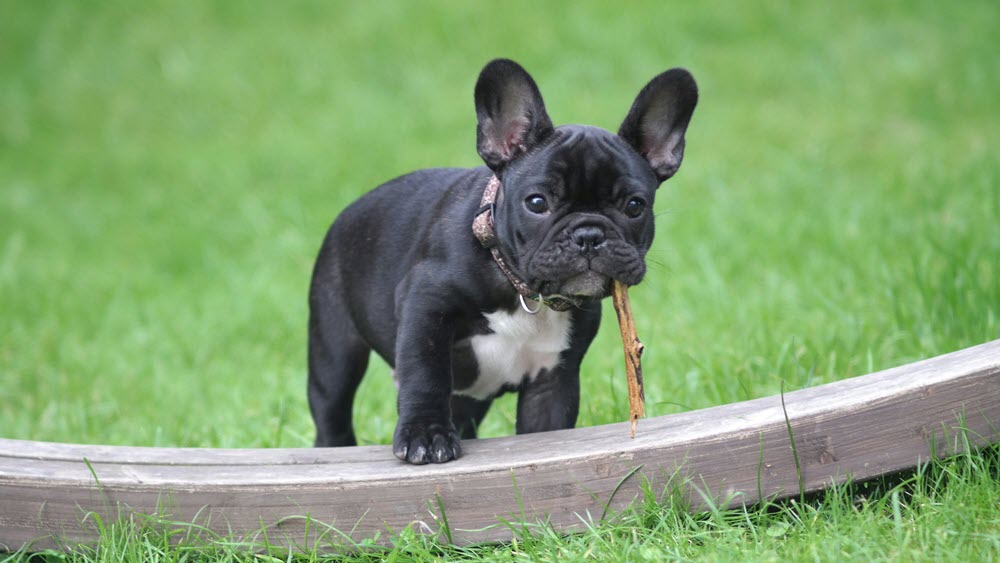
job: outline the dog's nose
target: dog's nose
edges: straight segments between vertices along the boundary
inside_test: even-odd
[[[572,233],[572,241],[584,251],[589,251],[599,246],[606,241],[606,237],[604,232],[601,228],[594,226],[583,226],[575,229]]]

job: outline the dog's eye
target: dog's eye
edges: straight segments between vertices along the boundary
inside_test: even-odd
[[[533,213],[540,214],[547,212],[549,208],[548,204],[544,197],[538,194],[529,195],[525,200],[525,205],[527,209]]]
[[[626,205],[624,211],[627,216],[634,218],[639,217],[643,212],[646,205],[645,201],[640,198],[631,198]]]

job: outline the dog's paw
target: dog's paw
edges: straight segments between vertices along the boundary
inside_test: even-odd
[[[450,422],[446,424],[436,423],[398,423],[393,440],[393,453],[399,459],[413,464],[444,463],[460,457],[462,453],[460,439],[453,425]]]

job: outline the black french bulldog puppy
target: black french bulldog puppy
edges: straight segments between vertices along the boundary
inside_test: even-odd
[[[641,282],[646,270],[644,259],[654,236],[653,202],[658,185],[679,170],[685,145],[684,135],[698,99],[696,81],[685,69],[671,69],[657,76],[641,90],[616,135],[595,127],[576,125],[553,127],[535,81],[520,65],[500,58],[485,65],[476,84],[477,148],[487,167],[425,169],[399,177],[375,189],[345,209],[331,226],[317,258],[310,293],[308,398],[317,429],[316,446],[355,446],[351,405],[373,349],[393,368],[397,386],[398,421],[393,440],[394,456],[413,464],[446,462],[461,456],[460,438],[472,438],[495,397],[510,390],[519,392],[516,426],[518,434],[574,427],[578,412],[580,362],[598,330],[601,312],[599,300],[609,295],[612,279],[631,285]]]

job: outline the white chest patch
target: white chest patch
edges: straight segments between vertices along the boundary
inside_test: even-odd
[[[518,385],[526,379],[531,380],[543,369],[551,370],[559,363],[560,353],[568,347],[571,327],[570,312],[559,312],[543,307],[537,314],[531,315],[519,308],[512,313],[499,311],[485,315],[493,334],[473,336],[470,341],[479,369],[479,377],[470,387],[455,391],[455,393],[481,400],[492,397],[505,385]]]

